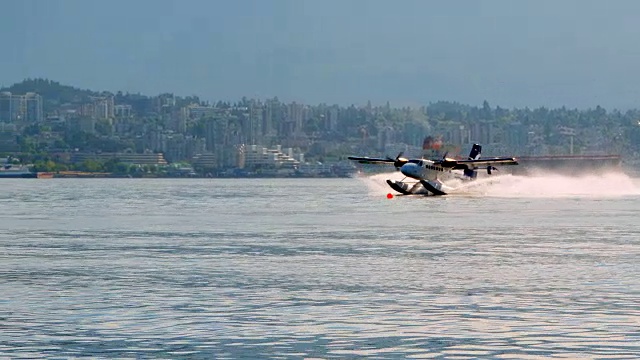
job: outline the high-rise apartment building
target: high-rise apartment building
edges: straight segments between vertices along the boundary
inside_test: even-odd
[[[41,96],[32,92],[27,93],[24,95],[15,95],[10,92],[2,92],[0,95],[0,122],[9,123],[24,124],[40,122],[43,120],[43,101]]]

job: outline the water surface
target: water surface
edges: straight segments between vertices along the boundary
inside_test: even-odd
[[[395,197],[389,201],[379,179],[260,179],[224,180],[64,179],[2,180],[0,249],[0,357],[22,358],[87,356],[117,358],[423,358],[533,358],[559,356],[571,358],[638,358],[640,354],[640,199],[635,180],[618,176],[604,180],[616,183],[608,193],[589,191],[594,179],[511,179],[446,198]],[[535,187],[543,181],[556,181],[555,189]]]

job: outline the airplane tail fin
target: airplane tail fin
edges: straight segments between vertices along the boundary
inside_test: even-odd
[[[469,160],[477,160],[480,158],[481,154],[481,149],[482,149],[481,145],[477,144],[473,144],[471,151],[469,155]]]
[[[480,159],[482,146],[478,144],[473,144],[473,145],[468,158],[470,160],[476,160]],[[465,176],[466,176],[473,179],[477,177],[477,171],[475,167],[471,167],[463,170]]]

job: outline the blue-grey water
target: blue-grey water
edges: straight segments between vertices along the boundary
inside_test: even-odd
[[[395,197],[389,200],[380,176],[364,179],[201,179],[169,180],[123,179],[99,180],[65,179],[3,180],[0,201],[0,358],[70,358],[87,356],[101,358],[398,358],[640,358],[640,194],[634,180],[619,174],[608,178],[575,179],[563,178],[511,179],[476,190],[441,198]]]

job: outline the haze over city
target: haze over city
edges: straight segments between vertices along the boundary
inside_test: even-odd
[[[339,0],[221,1],[192,0],[86,1],[77,0],[55,1],[22,0],[3,2],[0,18],[0,40],[3,44],[3,53],[0,57],[0,88],[27,78],[47,78],[78,87],[98,90],[139,92],[151,95],[168,92],[184,95],[194,94],[208,100],[234,100],[243,96],[263,98],[278,96],[281,100],[313,103],[362,104],[369,100],[376,104],[417,105],[440,99],[478,105],[484,100],[505,107],[596,107],[625,109],[638,107],[640,75],[640,45],[637,41],[640,29],[637,25],[640,2],[621,0],[613,2],[576,0],[556,1],[419,1]]]

